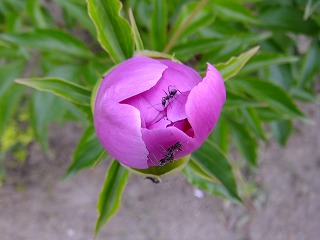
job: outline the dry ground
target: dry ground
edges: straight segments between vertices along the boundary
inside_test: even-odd
[[[255,202],[255,211],[248,211],[242,206],[236,206],[221,199],[206,195],[202,198],[195,197],[193,187],[187,183],[183,175],[176,175],[165,178],[162,184],[154,184],[137,176],[132,176],[124,194],[121,209],[104,228],[97,239],[120,240],[243,240],[320,240],[320,130],[320,113],[318,105],[304,107],[305,112],[315,120],[313,126],[296,122],[296,129],[286,148],[282,149],[274,144],[261,147],[260,167],[255,176],[255,180],[260,187]],[[18,169],[13,169],[8,172],[4,186],[0,190],[0,240],[86,240],[93,239],[92,232],[97,215],[95,208],[97,197],[103,182],[107,164],[102,162],[96,170],[86,170],[67,181],[60,181],[69,162],[71,153],[81,132],[80,127],[73,124],[68,124],[61,129],[52,131],[50,143],[53,149],[49,158],[43,155],[35,143],[31,148],[30,157],[24,166]]]

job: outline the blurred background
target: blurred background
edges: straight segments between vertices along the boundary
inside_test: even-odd
[[[236,76],[231,76],[226,83],[228,95],[226,104],[220,120],[211,138],[229,158],[234,168],[240,193],[246,204],[240,205],[216,196],[225,197],[222,192],[210,191],[205,183],[190,185],[183,174],[165,177],[160,185],[141,177],[132,175],[124,193],[120,210],[102,230],[97,239],[181,239],[258,240],[262,239],[317,240],[320,235],[320,178],[319,90],[320,51],[319,38],[320,28],[319,1],[286,0],[276,1],[249,0],[189,1],[123,0],[123,16],[128,19],[128,9],[132,8],[136,22],[146,49],[168,52],[201,72],[208,61],[225,71],[222,63],[260,44],[260,50]],[[0,0],[0,221],[0,240],[49,239],[93,239],[93,232],[97,214],[95,207],[105,176],[109,161],[102,161],[96,168],[77,169],[75,176],[62,180],[74,158],[74,152],[83,132],[91,123],[86,111],[50,93],[38,91],[16,84],[14,79],[40,77],[59,77],[92,89],[99,78],[114,63],[98,43],[95,27],[88,16],[86,0]]]

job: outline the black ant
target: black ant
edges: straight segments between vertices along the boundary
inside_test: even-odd
[[[164,109],[166,106],[167,101],[169,104],[170,99],[174,98],[177,93],[178,92],[182,93],[177,89],[173,88],[174,89],[169,89],[169,85],[168,87],[168,94],[164,89],[163,92],[164,92],[166,96],[162,97],[161,102],[161,103]]]
[[[171,89],[170,91],[168,87],[168,93],[163,90],[166,95],[164,98],[163,96],[161,102],[163,107],[165,107],[167,100],[169,103],[169,100],[173,98],[176,94],[178,90],[176,89]]]
[[[158,166],[163,166],[168,162],[173,162],[174,158],[174,155],[176,150],[181,151],[183,150],[181,149],[182,143],[180,142],[178,142],[173,145],[174,146],[169,147],[166,151],[167,152],[164,158],[159,160]]]

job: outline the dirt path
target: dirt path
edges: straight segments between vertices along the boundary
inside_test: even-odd
[[[305,110],[315,121],[315,125],[295,124],[300,127],[289,141],[287,149],[281,149],[274,144],[264,147],[261,156],[261,166],[255,177],[260,189],[254,202],[256,207],[255,216],[251,215],[241,206],[236,206],[217,198],[205,195],[201,198],[196,197],[193,189],[180,174],[165,178],[162,184],[154,184],[137,176],[132,176],[124,194],[121,209],[104,228],[97,239],[120,240],[212,240],[262,240],[266,239],[279,240],[320,240],[320,130],[320,112],[318,106],[308,106]],[[93,239],[92,232],[97,215],[95,210],[96,200],[104,179],[106,163],[100,164],[97,169],[84,171],[67,181],[59,181],[69,161],[69,157],[79,135],[79,126],[69,124],[62,129],[53,132],[51,143],[55,150],[48,158],[39,151],[37,144],[31,147],[31,154],[24,168],[9,171],[5,185],[0,190],[0,240],[50,240],[65,239],[86,240]]]

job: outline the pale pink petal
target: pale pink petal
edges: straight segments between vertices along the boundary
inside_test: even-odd
[[[200,146],[203,142],[208,136],[213,129],[218,119],[224,103],[226,99],[226,91],[222,77],[218,71],[214,67],[208,63],[208,67],[206,75],[201,83],[190,91],[186,105],[186,111],[190,124],[194,131],[195,137],[198,142]]]

